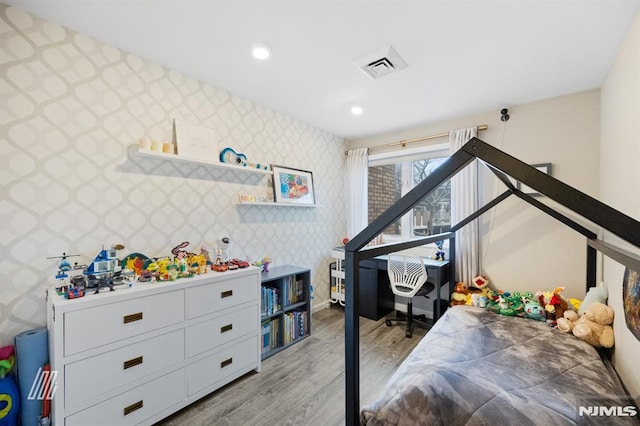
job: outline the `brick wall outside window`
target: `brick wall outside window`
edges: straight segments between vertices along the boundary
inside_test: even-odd
[[[379,166],[369,167],[368,192],[368,221],[370,223],[401,197],[400,167],[399,163]],[[392,234],[396,235],[400,234],[400,223],[398,221],[383,232],[386,234]]]

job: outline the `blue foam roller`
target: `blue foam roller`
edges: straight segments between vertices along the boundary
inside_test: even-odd
[[[15,338],[15,347],[16,351],[18,386],[20,393],[21,426],[38,426],[42,412],[42,396],[29,399],[29,394],[41,368],[48,362],[48,336],[47,329],[43,327],[18,334]]]

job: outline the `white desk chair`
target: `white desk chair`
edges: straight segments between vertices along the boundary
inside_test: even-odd
[[[419,295],[427,297],[427,294],[434,290],[435,286],[431,283],[426,282],[428,277],[425,265],[423,259],[419,257],[394,254],[389,254],[388,258],[387,267],[391,290],[395,295],[408,298],[406,316],[399,316],[395,318],[386,320],[386,325],[391,326],[394,322],[397,324],[406,324],[406,337],[411,337],[413,326],[417,324],[427,328],[431,326],[423,315],[414,318],[412,311],[412,298]]]

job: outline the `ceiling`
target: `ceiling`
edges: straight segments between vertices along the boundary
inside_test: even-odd
[[[640,9],[640,0],[254,0],[3,0],[26,11],[231,92],[348,139],[355,139],[585,90],[600,87],[620,45]],[[358,60],[391,45],[408,64],[407,68],[374,81],[354,65]],[[255,41],[267,41],[272,47],[272,58],[260,63],[250,56],[249,45]],[[356,117],[349,112],[353,104],[362,105],[365,113]]]

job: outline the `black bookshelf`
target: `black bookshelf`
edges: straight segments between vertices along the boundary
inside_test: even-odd
[[[309,269],[292,265],[272,266],[269,272],[261,272],[261,336],[262,360],[269,357],[309,336],[311,331],[311,273]]]

